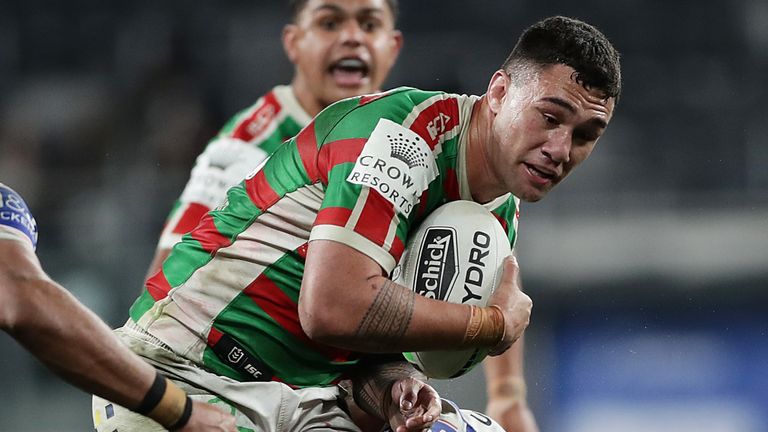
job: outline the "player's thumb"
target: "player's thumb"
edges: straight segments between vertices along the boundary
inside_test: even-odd
[[[519,271],[519,267],[515,255],[509,255],[502,263],[502,272],[499,283],[494,292],[489,300],[489,304],[493,304],[504,303],[506,299],[510,298],[515,289],[518,289]]]
[[[400,398],[400,410],[405,413],[411,411],[414,407],[417,401],[418,397],[415,382],[412,382],[404,388]]]
[[[517,280],[519,277],[519,266],[515,255],[511,254],[505,258],[502,265],[502,269],[501,284],[516,284]]]

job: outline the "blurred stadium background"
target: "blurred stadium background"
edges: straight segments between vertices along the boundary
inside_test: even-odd
[[[588,163],[542,203],[523,207],[518,248],[525,286],[534,299],[534,314],[527,340],[529,398],[543,431],[573,432],[634,431],[768,432],[768,164],[768,4],[763,0],[584,1],[402,0],[400,27],[406,35],[405,48],[388,84],[480,94],[524,27],[545,15],[562,14],[582,18],[602,29],[623,53],[624,92],[614,121]],[[292,72],[278,39],[288,15],[284,2],[259,0],[133,2],[5,0],[0,1],[0,180],[24,194],[40,225],[39,254],[48,272],[113,326],[121,325],[140,287],[165,215],[184,184],[195,156],[224,121],[275,84],[285,82]],[[89,396],[61,383],[4,334],[0,336],[0,385],[7,391],[0,404],[0,431],[91,431]],[[482,373],[475,371],[459,380],[438,383],[443,395],[480,410],[485,402]]]

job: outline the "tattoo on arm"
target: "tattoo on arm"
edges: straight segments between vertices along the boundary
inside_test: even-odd
[[[385,352],[395,342],[401,339],[409,327],[412,318],[416,293],[399,286],[390,280],[386,280],[382,285],[368,310],[366,312],[356,331],[356,338],[362,346],[373,351]]]
[[[358,406],[368,413],[387,421],[386,407],[391,403],[391,387],[397,380],[410,377],[426,381],[426,377],[405,361],[371,365],[367,364],[361,367],[362,371],[353,381],[353,397]]]

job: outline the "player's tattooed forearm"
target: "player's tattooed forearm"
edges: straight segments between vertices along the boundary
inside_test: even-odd
[[[385,351],[394,342],[399,341],[406,332],[410,324],[412,318],[416,294],[397,285],[390,280],[386,280],[380,288],[371,305],[364,316],[356,332],[357,340],[368,348],[377,351]]]

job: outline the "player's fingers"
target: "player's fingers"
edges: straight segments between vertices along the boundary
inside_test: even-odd
[[[441,401],[440,397],[436,391],[430,386],[425,386],[429,388],[428,394],[429,400],[424,416],[423,416],[426,423],[431,426],[435,422],[439,416],[441,411]]]
[[[418,394],[418,414],[406,419],[406,426],[411,430],[419,430],[429,428],[435,422],[441,411],[441,404],[439,395],[432,387],[424,383]]]

